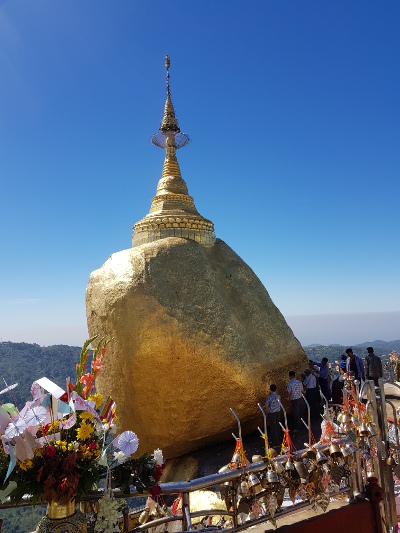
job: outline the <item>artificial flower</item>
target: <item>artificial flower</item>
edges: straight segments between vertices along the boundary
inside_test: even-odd
[[[47,457],[51,457],[55,455],[56,451],[56,448],[52,445],[50,445],[45,448],[45,454]]]
[[[77,439],[81,441],[83,441],[89,439],[92,435],[94,430],[93,426],[85,421],[83,421],[80,426],[77,430]]]
[[[102,371],[104,367],[104,365],[102,362],[103,357],[99,354],[98,354],[91,364],[92,371],[96,373]]]
[[[128,456],[123,453],[122,451],[117,451],[119,452],[114,452],[114,460],[115,460],[119,463],[117,464],[122,464],[128,460]]]
[[[81,411],[79,414],[80,418],[83,420],[91,420],[95,417],[92,414],[87,411]]]
[[[154,450],[153,455],[154,458],[157,464],[157,465],[161,466],[164,464],[163,453],[162,455],[162,450],[158,448],[159,449]]]
[[[95,394],[91,394],[88,399],[91,401],[93,401],[95,404],[96,409],[97,409],[104,403],[104,399],[103,396],[97,393],[93,393]]]
[[[81,383],[85,385],[83,391],[84,397],[87,398],[89,394],[90,395],[92,391],[94,386],[94,381],[95,379],[93,375],[94,374],[88,373],[86,374],[85,374],[79,378],[79,383]]]

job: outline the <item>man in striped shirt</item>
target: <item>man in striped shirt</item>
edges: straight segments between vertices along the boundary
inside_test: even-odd
[[[301,409],[303,401],[302,395],[303,387],[302,382],[296,379],[294,371],[290,371],[289,376],[290,380],[287,387],[287,391],[289,395],[291,402],[291,409],[293,425],[293,431],[297,431],[300,430],[301,416]]]
[[[277,388],[275,384],[270,384],[270,393],[265,402],[268,413],[269,429],[269,442],[271,446],[276,446],[280,445],[281,441],[281,433],[279,424],[280,418],[280,396],[276,392]]]

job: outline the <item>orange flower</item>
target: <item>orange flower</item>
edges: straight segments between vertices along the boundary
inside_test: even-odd
[[[94,387],[94,381],[95,379],[91,372],[80,377],[79,382],[84,384],[85,386],[83,392],[85,398],[87,398],[91,393]]]

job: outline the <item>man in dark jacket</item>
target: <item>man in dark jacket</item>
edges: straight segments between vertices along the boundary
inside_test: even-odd
[[[366,380],[373,380],[376,386],[378,386],[378,379],[383,376],[382,365],[381,359],[375,355],[372,347],[368,347],[367,350],[368,354],[365,360],[365,374]]]
[[[352,348],[345,349],[347,354],[346,369],[347,372],[353,372],[354,378],[358,380],[365,379],[364,366],[362,359],[354,354]]]

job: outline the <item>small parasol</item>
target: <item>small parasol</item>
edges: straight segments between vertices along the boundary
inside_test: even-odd
[[[47,411],[45,407],[41,406],[36,406],[27,411],[23,419],[25,422],[27,426],[36,426],[40,424],[46,417],[47,415]]]
[[[118,447],[125,455],[129,456],[134,453],[135,453],[138,448],[139,442],[138,438],[134,432],[130,431],[124,431],[118,438],[116,447]]]
[[[15,437],[24,433],[26,429],[26,424],[24,420],[20,418],[19,419],[13,420],[11,421],[5,430],[5,434],[8,439],[11,439]]]

